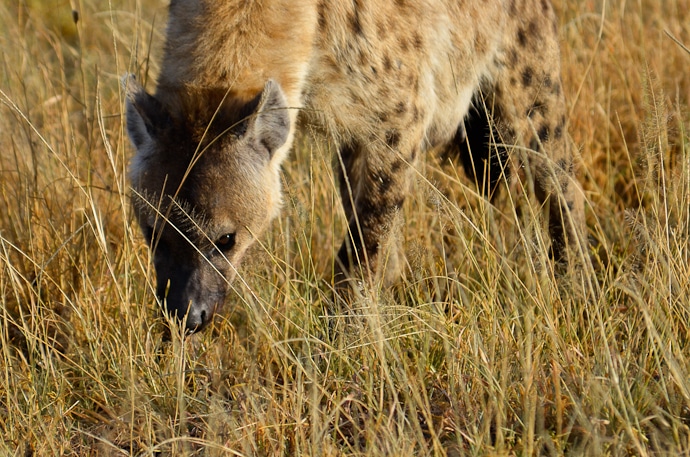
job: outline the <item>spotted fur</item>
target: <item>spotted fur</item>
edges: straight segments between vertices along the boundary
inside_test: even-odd
[[[126,78],[128,132],[137,152],[130,171],[134,194],[148,203],[137,205],[140,223],[153,246],[159,297],[165,299],[168,312],[185,319],[190,331],[203,327],[223,300],[243,254],[279,211],[281,200],[279,168],[291,146],[300,112],[306,123],[319,123],[338,147],[337,166],[343,205],[351,226],[336,259],[344,277],[361,267],[366,274],[395,276],[397,269],[395,251],[383,261],[382,248],[389,240],[396,215],[404,201],[414,163],[427,150],[442,147],[460,150],[467,169],[489,191],[502,179],[505,164],[517,162],[505,147],[492,156],[485,151],[487,129],[496,126],[503,143],[518,144],[533,151],[516,166],[530,168],[538,198],[549,205],[550,230],[556,256],[578,241],[583,222],[583,201],[574,176],[573,157],[566,138],[566,110],[561,84],[555,14],[549,0],[171,0],[163,62],[155,95],[149,95],[130,77]],[[186,216],[173,208],[190,206],[196,216]],[[484,165],[491,164],[490,182],[484,182]],[[218,244],[232,235],[232,246]]]

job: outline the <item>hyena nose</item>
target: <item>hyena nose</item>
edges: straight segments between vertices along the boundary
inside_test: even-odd
[[[182,302],[177,301],[169,297],[163,300],[164,304],[164,309],[167,315],[174,319],[180,326],[184,321],[185,331],[188,334],[192,334],[201,330],[207,326],[211,318],[211,313],[198,304],[190,300]]]
[[[193,303],[189,303],[189,310],[186,317],[185,325],[186,329],[189,334],[197,332],[201,330],[206,327],[209,322],[210,318],[210,314],[205,309],[197,310]]]
[[[207,317],[207,313],[204,309],[200,314],[200,325],[206,325],[206,324],[208,321]]]

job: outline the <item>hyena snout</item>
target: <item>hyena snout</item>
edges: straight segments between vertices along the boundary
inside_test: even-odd
[[[227,292],[227,288],[223,281],[218,281],[205,277],[203,270],[177,267],[173,270],[162,268],[156,268],[158,274],[157,297],[165,313],[179,323],[184,323],[187,334],[191,334],[201,330],[209,324],[217,310],[222,306]]]

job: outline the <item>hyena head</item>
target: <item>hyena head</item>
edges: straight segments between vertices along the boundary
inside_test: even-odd
[[[223,302],[244,253],[278,211],[280,204],[280,183],[277,153],[287,147],[290,125],[284,94],[277,83],[269,81],[253,100],[242,101],[226,90],[193,90],[188,88],[173,94],[167,92],[164,101],[150,95],[131,77],[127,77],[126,117],[129,137],[137,151],[129,168],[135,212],[145,237],[150,246],[157,277],[157,296],[169,315],[185,322],[187,331],[194,332],[203,328]]]

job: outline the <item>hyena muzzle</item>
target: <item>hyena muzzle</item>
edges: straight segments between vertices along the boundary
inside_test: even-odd
[[[297,124],[318,123],[337,147],[336,166],[343,206],[351,227],[335,259],[342,277],[359,276],[394,278],[398,271],[395,249],[381,254],[391,235],[392,221],[402,206],[417,157],[434,147],[460,151],[467,170],[488,192],[505,178],[508,164],[534,178],[535,196],[548,207],[552,252],[560,260],[579,250],[585,222],[582,193],[574,177],[574,159],[566,134],[566,108],[562,91],[555,15],[549,0],[171,0],[164,56],[155,94],[149,95],[132,76],[125,77],[127,130],[137,152],[130,166],[134,205],[142,230],[151,247],[158,281],[157,294],[169,314],[184,321],[190,333],[204,327],[223,302],[244,253],[277,214],[281,205],[280,166],[291,146]],[[488,154],[488,131],[500,133],[500,153]]]

